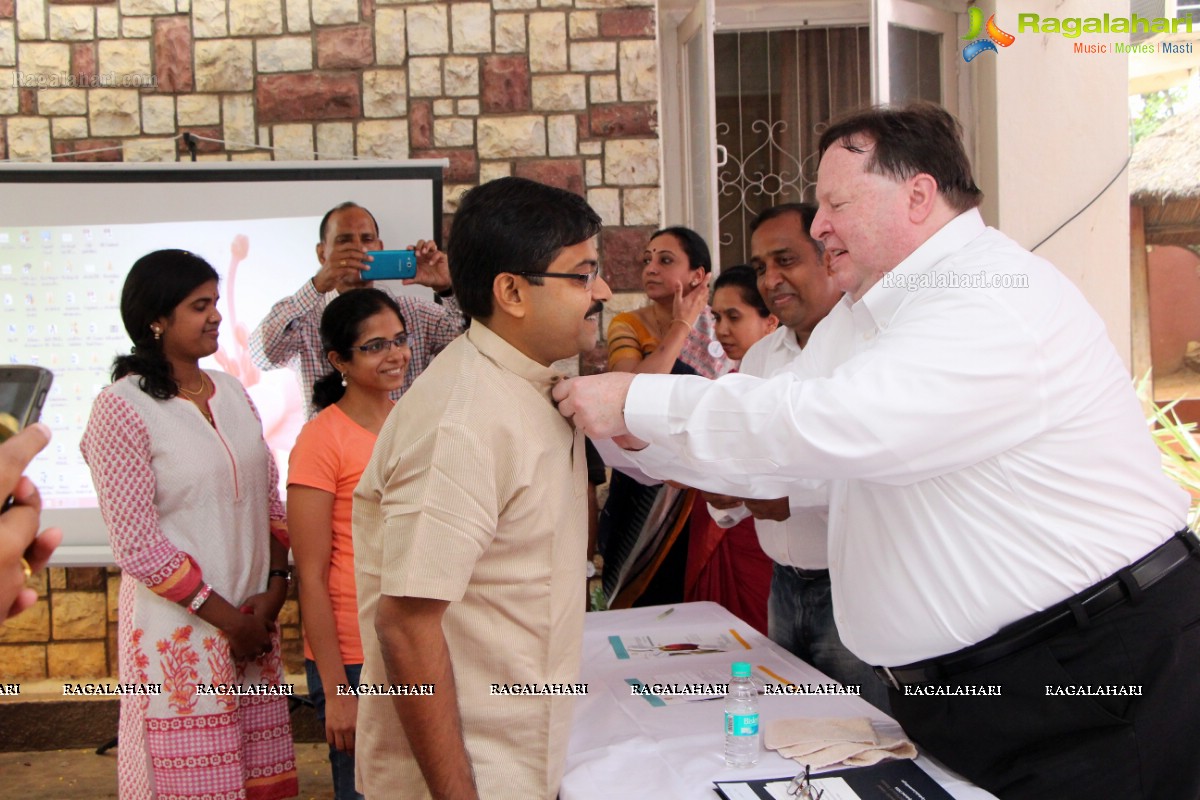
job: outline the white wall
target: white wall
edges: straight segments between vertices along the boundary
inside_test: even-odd
[[[978,112],[976,172],[987,197],[982,210],[986,219],[1025,246],[1031,248],[1090,201],[1125,164],[1128,154],[1128,55],[1073,53],[1073,42],[1110,44],[1125,38],[1117,34],[1093,34],[1071,39],[1055,34],[1017,33],[1017,11],[1057,17],[1129,16],[1129,3],[1110,0],[1028,0],[1018,6],[1002,3],[996,23],[1017,37],[1012,46],[978,56],[966,69],[976,70],[976,106]],[[1128,364],[1130,351],[1129,237],[1127,175],[1123,175],[1087,210],[1036,251],[1053,262],[1079,286],[1104,319],[1118,351]],[[986,17],[998,10],[996,0],[980,3]]]

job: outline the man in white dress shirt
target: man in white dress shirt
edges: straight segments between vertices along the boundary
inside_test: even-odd
[[[1200,798],[1200,676],[1200,561],[1195,534],[1182,532],[1189,498],[1165,476],[1127,373],[1100,319],[1075,286],[1050,264],[984,224],[956,120],[937,106],[863,111],[832,125],[821,137],[814,235],[824,241],[843,299],[818,327],[789,372],[766,380],[738,374],[712,382],[679,377],[606,375],[573,380],[555,392],[561,411],[592,437],[621,436],[645,472],[711,490],[778,498],[808,479],[830,478],[830,558],[836,621],[845,644],[889,681],[892,712],[913,738],[953,768],[1003,798]]]
[[[778,499],[758,500],[706,493],[714,519],[725,528],[753,515],[757,536],[764,552],[775,562],[768,601],[768,634],[773,641],[843,684],[860,687],[861,697],[888,712],[887,687],[875,677],[872,668],[848,650],[840,639],[833,615],[827,541],[828,510],[826,487]],[[812,204],[786,203],[766,209],[751,222],[751,265],[757,275],[758,290],[772,313],[781,321],[779,328],[753,345],[740,362],[740,373],[765,378],[787,367],[800,353],[816,326],[842,297],[825,265],[823,245],[808,234],[817,209]]]

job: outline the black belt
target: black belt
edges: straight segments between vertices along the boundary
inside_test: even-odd
[[[798,577],[805,580],[817,580],[828,579],[830,574],[828,569],[809,570],[791,565],[779,565],[791,571]]]
[[[1138,561],[1118,571],[1111,577],[1056,605],[1010,624],[988,639],[952,654],[900,667],[874,667],[875,672],[883,682],[897,690],[904,685],[937,682],[953,675],[974,669],[1046,640],[1074,626],[1084,626],[1091,619],[1110,610],[1154,585],[1194,554],[1200,554],[1200,543],[1195,534],[1185,529]]]

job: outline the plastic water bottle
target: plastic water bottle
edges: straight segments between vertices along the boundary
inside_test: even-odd
[[[751,677],[751,665],[745,662],[735,662],[732,666],[732,677],[725,699],[725,763],[731,767],[748,767],[757,763],[760,755],[760,737],[757,687]]]

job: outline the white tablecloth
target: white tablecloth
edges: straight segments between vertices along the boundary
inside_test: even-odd
[[[610,800],[617,798],[656,800],[714,800],[713,781],[793,776],[798,770],[798,764],[764,748],[758,765],[741,770],[723,765],[723,703],[719,700],[653,706],[643,697],[633,696],[625,679],[638,678],[644,681],[688,670],[721,669],[727,677],[732,661],[745,661],[765,667],[796,684],[828,683],[832,680],[773,643],[716,603],[680,603],[670,615],[661,617],[667,606],[586,614],[581,681],[588,683],[588,695],[576,698],[575,714],[560,800]],[[774,696],[760,697],[760,723],[778,718],[869,717],[881,733],[902,736],[900,725],[855,695]],[[752,649],[738,652],[618,659],[608,637],[679,633],[726,634],[732,627]],[[970,800],[993,797],[922,755],[915,761],[957,799]]]

